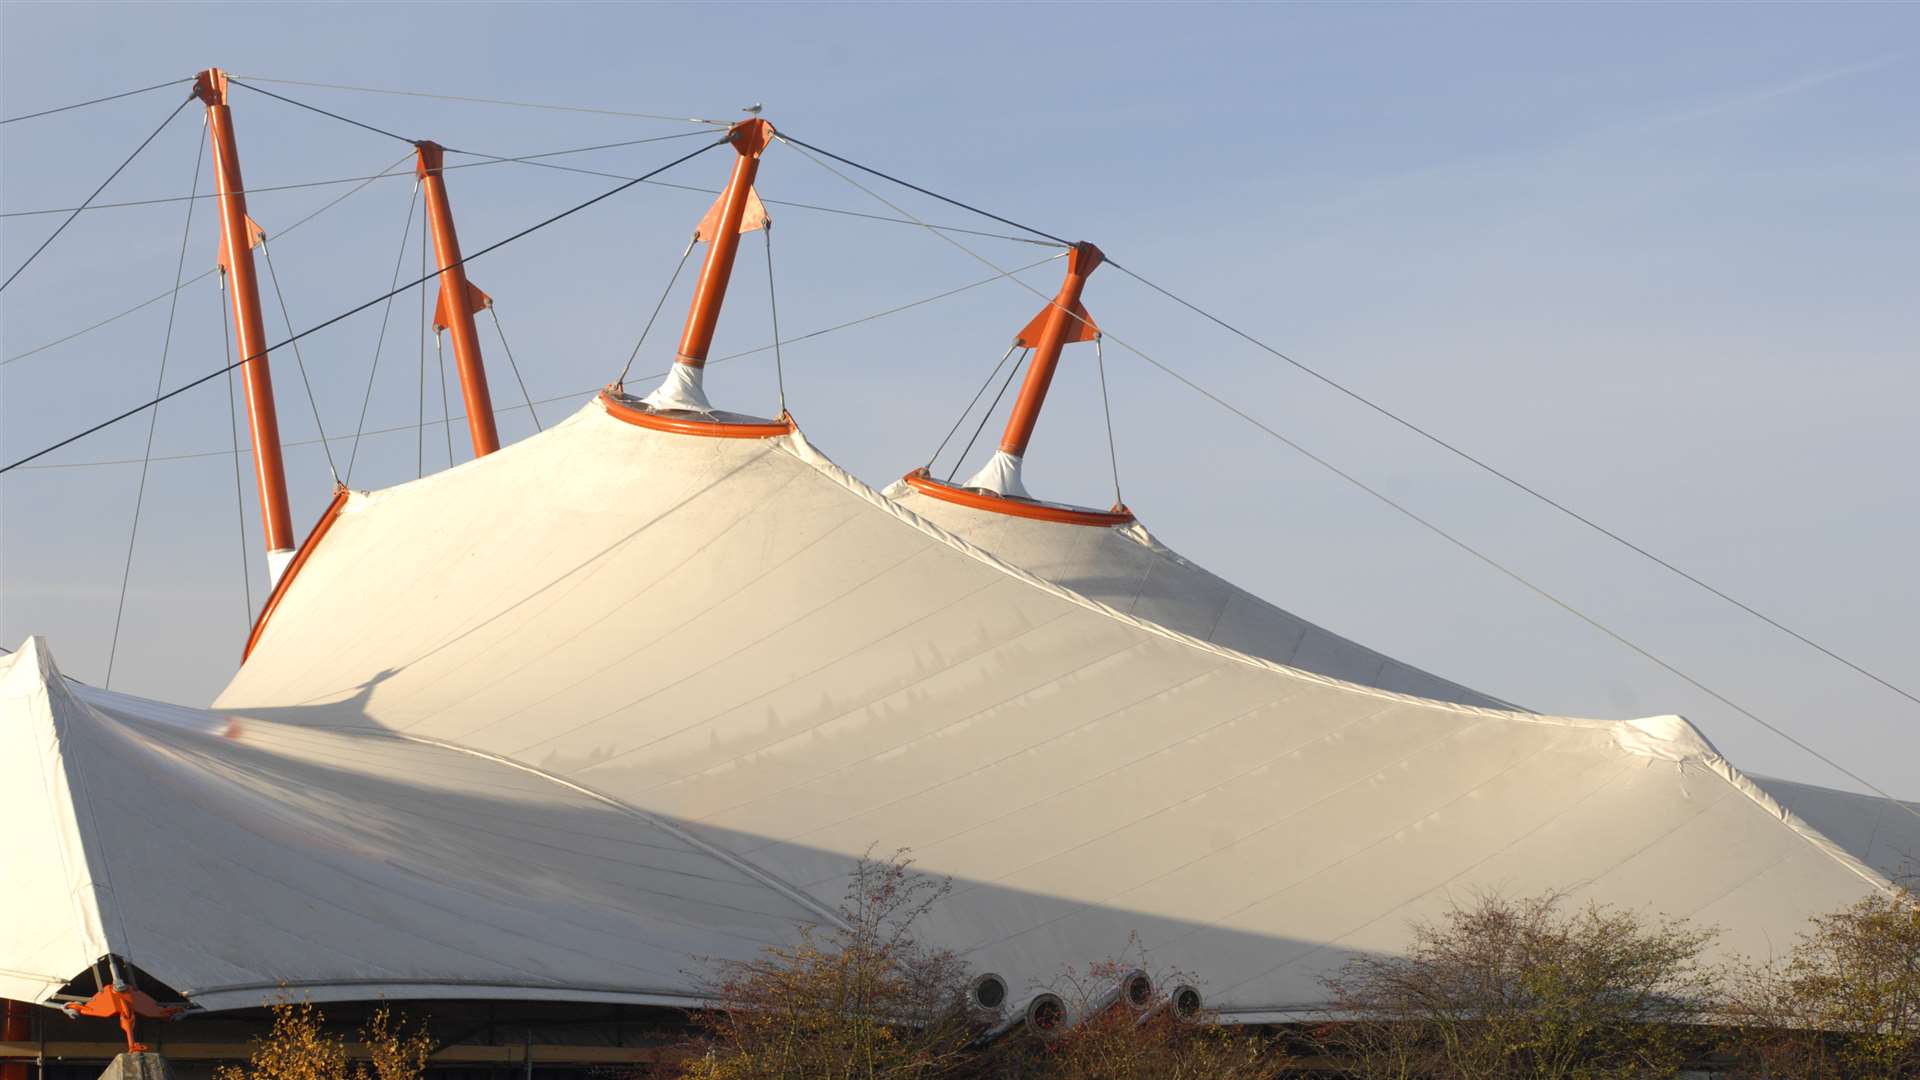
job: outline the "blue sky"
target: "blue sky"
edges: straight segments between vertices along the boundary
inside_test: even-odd
[[[10,3],[0,9],[0,113],[14,115],[222,66],[244,75],[729,119],[751,101],[790,133],[1061,235],[1079,238],[1901,684],[1920,687],[1920,502],[1916,502],[1920,206],[1920,10],[1904,5],[143,5]],[[1107,349],[1126,499],[1168,544],[1285,607],[1448,677],[1542,710],[1605,717],[1680,711],[1753,771],[1845,784],[1826,768],[1128,355]],[[1920,710],[1554,514],[1112,271],[1100,272],[1085,300],[1102,325],[1865,776],[1920,797]],[[178,202],[86,213],[0,299],[0,454],[10,460],[152,396],[168,314],[163,302],[52,350],[11,358],[170,288],[186,212]],[[554,421],[618,371],[704,204],[701,195],[640,187],[477,262],[533,396]],[[788,399],[814,442],[875,485],[921,463],[1038,301],[1006,281],[787,349]],[[238,520],[230,455],[157,461],[149,473],[113,686],[200,704],[232,674],[248,616],[238,554],[244,524],[255,604],[263,591],[250,475]],[[145,442],[143,416],[0,479],[0,640],[43,632],[71,673],[103,679],[140,467]],[[980,262],[915,228],[776,207],[782,329],[791,337],[982,279]],[[387,289],[412,193],[404,179],[379,181],[273,246],[293,323],[302,328]],[[452,146],[509,156],[677,132],[685,124],[264,84],[317,106]],[[0,129],[0,211],[74,206],[177,102],[169,90]],[[235,112],[250,187],[372,174],[407,153],[399,143],[236,89]],[[1044,497],[1101,505],[1110,495],[1096,381],[1072,354],[1029,456],[1029,483]],[[512,165],[462,170],[449,182],[469,251],[607,188],[598,178]],[[322,427],[335,436],[354,431],[381,323],[375,310],[301,342]],[[384,430],[443,415],[430,373],[422,404],[417,299],[395,304],[364,427]],[[184,194],[192,178],[200,118],[189,108],[101,197],[111,202]],[[166,403],[153,436],[160,457],[230,449],[226,395],[217,382]],[[172,387],[225,363],[213,279],[183,291],[164,383]],[[446,464],[448,435],[437,425],[364,439],[353,485],[382,486]],[[790,150],[776,147],[761,172],[765,196],[890,213]],[[715,351],[765,343],[764,268],[749,245]],[[772,408],[773,372],[764,354],[714,369],[718,401],[750,412]],[[331,485],[322,455],[309,445],[287,452],[298,529],[315,519]],[[346,188],[257,193],[252,213],[273,235]],[[274,358],[284,436],[314,439],[313,410],[285,351]],[[627,175],[671,160],[682,141],[562,159]],[[60,218],[0,218],[0,263],[10,272]],[[684,282],[635,370],[665,366],[684,306]],[[203,206],[187,236],[187,276],[211,266],[214,222]],[[998,228],[892,188],[881,192],[929,221]],[[967,237],[979,254],[1008,268],[1047,254],[1024,244]],[[726,163],[706,156],[669,179],[716,187]],[[496,400],[520,400],[492,347]],[[502,418],[506,438],[531,431],[523,411]],[[1057,263],[1026,276],[1051,292]]]

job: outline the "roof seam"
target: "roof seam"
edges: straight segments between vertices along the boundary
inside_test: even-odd
[[[1804,841],[1855,874],[1882,895],[1893,896],[1899,891],[1893,882],[1793,812],[1716,751],[1679,764],[1683,768],[1690,763],[1716,776],[1757,805]]]
[[[848,925],[840,913],[747,858],[698,836],[688,829],[663,817],[584,785],[522,762],[485,751],[403,732],[387,732],[399,739],[437,747],[493,761],[498,764],[538,776],[646,822],[744,873],[819,916],[837,928],[848,929]]]

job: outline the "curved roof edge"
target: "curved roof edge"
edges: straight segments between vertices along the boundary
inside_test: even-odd
[[[1374,697],[1509,721],[1605,729],[1623,751],[1655,761],[1671,762],[1679,768],[1696,767],[1721,779],[1807,842],[1883,894],[1896,891],[1891,880],[1795,814],[1721,755],[1704,733],[1682,716],[1671,714],[1628,720],[1612,720],[1566,717],[1514,709],[1503,710],[1420,697],[1319,674],[1213,643],[1122,611],[1018,567],[936,525],[852,475],[812,445],[798,425],[778,444],[859,498],[932,537],[1031,586],[1131,626],[1240,663],[1281,673],[1301,680]]]
[[[646,1005],[687,1009],[705,1006],[707,1000],[697,995],[623,990],[614,987],[528,985],[504,983],[429,982],[383,982],[371,980],[264,984],[221,988],[196,994],[191,1001],[199,1011],[214,1012],[260,1007],[280,997],[294,997],[315,1003],[371,1001],[377,999],[404,1000],[543,1001]]]
[[[930,521],[852,475],[812,445],[798,428],[779,443],[802,461],[841,485],[851,494],[890,514],[902,523],[1042,591],[1126,624],[1211,654],[1315,684],[1332,687],[1385,700],[1411,703],[1473,715],[1563,726],[1616,728],[1633,722],[1566,717],[1514,709],[1497,709],[1422,697],[1345,680],[1294,667],[1205,640],[1115,608],[1009,562]],[[1711,748],[1704,737],[1688,725],[1698,742]]]

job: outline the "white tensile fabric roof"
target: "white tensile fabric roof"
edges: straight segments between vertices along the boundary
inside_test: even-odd
[[[31,638],[17,653],[0,657],[0,785],[8,820],[8,857],[0,908],[0,997],[41,1002],[106,954],[116,954],[210,1009],[255,1006],[286,991],[316,1000],[388,997],[496,997],[689,1003],[688,954],[743,958],[788,935],[794,920],[816,917],[808,903],[678,829],[507,763],[370,729],[342,730],[224,717],[79,686],[61,678],[43,642]]]
[[[1920,803],[1903,802],[1764,776],[1754,776],[1750,779],[1786,811],[1885,877],[1912,885],[1920,871]]]
[[[931,498],[902,481],[887,488],[885,494],[940,528],[1025,570],[1120,611],[1200,639],[1306,671],[1377,688],[1454,703],[1512,709],[1511,704],[1445,680],[1319,627],[1222,579],[1160,544],[1140,523],[1106,529],[1016,516]]]
[[[363,996],[519,996],[514,986],[583,986],[665,996],[695,992],[700,958],[738,955],[793,921],[825,918],[860,855],[909,847],[920,868],[956,882],[923,931],[1026,992],[1138,942],[1154,968],[1190,973],[1214,1006],[1243,1019],[1295,1017],[1323,1002],[1319,977],[1352,955],[1404,949],[1410,923],[1482,888],[1517,894],[1553,889],[1722,927],[1720,949],[1765,955],[1821,913],[1887,886],[1886,877],[1737,772],[1679,717],[1611,723],[1513,712],[1328,635],[1321,656],[1255,632],[1293,617],[1222,594],[1205,635],[1173,585],[1123,611],[1036,575],[1110,556],[1048,555],[1040,530],[988,553],[845,474],[798,436],[721,440],[624,424],[597,401],[555,428],[480,460],[400,487],[351,497],[286,591],[214,718],[271,735],[270,768],[224,764],[230,739],[192,734],[197,773],[169,748],[152,763],[105,763],[124,799],[138,805],[150,770],[181,790],[237,784],[256,805],[353,836],[353,844],[270,852],[292,882],[304,862],[362,855],[446,907],[424,923],[343,885],[338,903],[389,925],[377,951],[332,936],[345,930],[282,911],[296,897],[262,893],[262,960],[224,942],[222,919],[179,919],[172,942],[43,922],[46,940],[72,933],[31,970],[67,975],[108,948],[205,1003],[239,981],[193,966],[200,951],[292,984],[321,984],[365,957]],[[516,841],[516,799],[589,827],[602,842],[658,843],[711,870],[664,888],[642,858],[612,868],[559,865],[515,908],[526,861],[557,858],[547,846]],[[120,742],[190,740],[171,726],[45,688],[104,735],[33,758],[36,776]],[[120,880],[167,866],[75,825],[45,873],[80,849]],[[495,906],[473,921],[470,959],[396,942],[465,921],[465,892]],[[209,796],[145,801],[161,841],[195,837]],[[238,859],[195,864],[193,888],[244,896]],[[418,955],[474,992],[429,994],[397,958]],[[1139,538],[1065,525],[1061,543],[1143,545]],[[581,914],[550,948],[546,904],[572,911],[579,887]],[[1862,807],[1830,793],[1800,799],[1851,823]],[[513,787],[498,805],[462,806],[466,785]],[[179,894],[130,901],[124,885],[103,904],[128,913]],[[279,758],[323,751],[338,760],[303,773]],[[4,720],[10,732],[30,710],[9,690]],[[438,854],[442,831],[458,839],[460,858]],[[407,824],[362,827],[408,810]],[[538,974],[518,979],[502,956]]]

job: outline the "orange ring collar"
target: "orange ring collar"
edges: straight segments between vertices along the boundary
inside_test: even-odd
[[[598,398],[610,415],[617,419],[640,427],[679,434],[715,438],[745,438],[758,439],[784,436],[798,429],[790,414],[783,413],[779,420],[741,422],[668,416],[635,406],[609,390],[603,390]]]
[[[903,479],[910,486],[924,494],[943,501],[1005,515],[1079,526],[1115,527],[1132,523],[1136,518],[1123,504],[1107,511],[1061,506],[995,494],[975,489],[962,488],[934,479],[924,467],[906,475]]]

